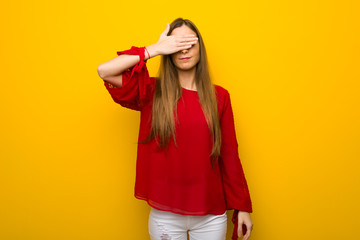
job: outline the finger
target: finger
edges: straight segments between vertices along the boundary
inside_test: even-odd
[[[243,240],[248,240],[250,236],[250,231],[249,229],[245,235],[244,234]]]
[[[238,227],[237,232],[239,238],[240,236],[240,239],[243,233],[242,230],[242,223],[239,222],[238,225]]]
[[[198,38],[195,36],[184,36],[182,37],[178,37],[175,39],[179,42],[193,41],[196,40],[197,42]]]
[[[248,240],[251,234],[251,232],[252,228],[250,226],[246,225],[246,230],[247,228],[246,234],[244,236],[243,240]]]
[[[189,50],[192,46],[193,45],[188,45],[186,46],[177,48],[176,52],[178,52],[184,50]]]
[[[192,45],[198,43],[198,40],[196,39],[192,39],[190,40],[186,40],[179,42],[177,42],[177,45],[187,45],[191,44]]]
[[[177,51],[179,51],[187,49],[187,50],[191,48],[193,45],[186,45],[182,47],[178,47]]]
[[[185,42],[177,43],[176,46],[181,47],[191,45],[193,45],[197,43],[197,41],[189,41]]]
[[[191,37],[189,38],[193,37],[197,38],[197,35],[193,34],[187,34],[183,35],[178,35],[177,37],[182,38]]]
[[[177,43],[174,45],[177,47],[191,47],[196,44],[197,44],[197,41],[189,41],[185,42]]]
[[[163,32],[164,35],[167,35],[170,27],[168,22],[165,29]]]

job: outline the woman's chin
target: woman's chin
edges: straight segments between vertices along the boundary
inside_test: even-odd
[[[181,66],[177,66],[178,70],[184,71],[188,71],[193,69],[193,67],[194,69],[196,65],[179,65]]]

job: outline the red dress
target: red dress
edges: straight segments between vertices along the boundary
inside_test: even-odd
[[[155,140],[144,144],[138,144],[137,153],[135,193],[135,198],[146,200],[149,205],[157,209],[185,215],[223,214],[227,210],[234,209],[232,220],[234,225],[233,239],[237,239],[237,216],[238,210],[252,212],[252,206],[247,184],[238,154],[238,145],[235,130],[234,121],[229,92],[219,85],[215,85],[218,104],[218,108],[222,137],[221,155],[213,170],[209,155],[212,148],[211,136],[199,101],[197,91],[182,88],[182,96],[177,104],[178,120],[175,124],[177,147],[171,137],[167,151],[157,151],[157,145]],[[105,81],[104,84],[114,101],[124,107],[135,110],[140,111],[141,116],[138,140],[142,141],[148,136],[151,126],[152,102],[156,78],[149,76],[145,60],[140,60],[135,66],[124,72],[122,76],[122,87],[118,88]],[[141,48],[132,47],[130,50],[117,52],[118,55],[125,53],[126,54],[140,55],[140,59],[144,58]]]

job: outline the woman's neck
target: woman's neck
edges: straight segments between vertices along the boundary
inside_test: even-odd
[[[189,89],[192,90],[196,90],[195,77],[196,68],[194,68],[187,71],[179,71],[178,69],[178,76],[180,84],[183,88]]]

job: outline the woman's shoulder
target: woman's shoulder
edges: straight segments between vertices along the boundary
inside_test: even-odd
[[[215,91],[218,99],[222,99],[222,100],[229,95],[229,94],[228,90],[221,86],[217,84],[214,84]]]
[[[226,105],[230,98],[228,90],[221,86],[216,84],[214,84],[214,86],[216,94],[218,106],[218,110],[220,114],[220,119]]]

